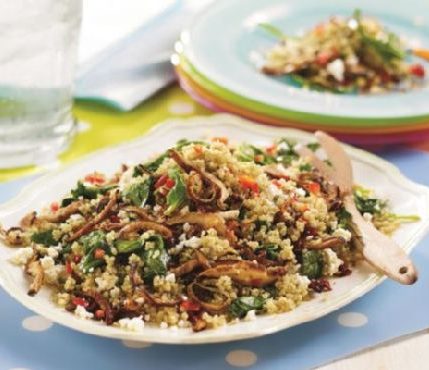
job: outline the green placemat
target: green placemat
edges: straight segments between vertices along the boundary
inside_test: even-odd
[[[77,159],[84,155],[96,150],[133,139],[144,134],[156,124],[169,118],[181,116],[202,115],[208,115],[209,111],[194,101],[176,85],[159,92],[156,96],[145,102],[131,112],[119,112],[99,103],[83,101],[75,102],[74,112],[79,122],[78,132],[70,146],[59,158],[61,164],[68,163]],[[17,169],[0,170],[0,182],[11,180],[20,176],[34,174],[44,169],[37,166],[30,166]]]

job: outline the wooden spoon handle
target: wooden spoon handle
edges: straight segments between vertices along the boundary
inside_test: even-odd
[[[344,199],[345,208],[352,216],[352,222],[356,225],[356,230],[362,240],[363,254],[365,260],[390,278],[402,284],[409,285],[417,282],[418,274],[412,262],[405,252],[394,241],[377,230],[372,223],[365,221],[356,207],[352,196],[346,196]]]

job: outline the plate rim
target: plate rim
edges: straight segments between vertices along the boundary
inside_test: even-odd
[[[315,314],[309,315],[294,322],[283,325],[278,322],[268,327],[262,328],[258,327],[250,331],[229,336],[216,336],[216,329],[210,329],[212,335],[203,338],[194,333],[185,337],[164,336],[160,337],[145,334],[145,331],[135,333],[115,328],[108,327],[103,324],[96,325],[86,325],[87,321],[70,316],[67,320],[57,316],[57,307],[53,310],[44,310],[40,301],[35,300],[20,289],[13,289],[18,286],[13,283],[13,279],[5,270],[0,268],[0,284],[7,293],[27,308],[63,326],[88,334],[111,338],[144,342],[170,344],[197,344],[226,342],[249,338],[254,338],[273,333],[310,321],[317,319],[341,308],[370,291],[387,278],[376,272],[372,273],[361,283],[352,288],[353,294],[346,294],[335,298],[331,304],[327,304]],[[33,188],[41,185],[71,169],[78,167],[82,163],[100,157],[107,153],[111,155],[129,146],[139,145],[151,139],[154,134],[159,135],[172,129],[195,124],[200,125],[203,121],[207,127],[215,128],[217,122],[221,121],[226,124],[257,133],[264,134],[267,129],[275,133],[286,135],[290,134],[304,139],[314,137],[310,133],[296,129],[269,127],[255,124],[245,119],[229,114],[221,113],[208,116],[196,116],[189,118],[175,118],[164,121],[156,125],[142,136],[111,147],[98,150],[60,168],[40,177],[24,187],[18,195],[0,206],[0,217],[27,203],[32,201]],[[429,187],[417,183],[403,175],[397,167],[383,159],[363,150],[343,144],[346,150],[352,157],[382,169],[397,185],[410,190],[422,192],[429,207]],[[429,230],[429,217],[423,221],[416,231],[402,247],[408,253],[413,249]],[[0,265],[11,262],[5,259],[0,259]]]

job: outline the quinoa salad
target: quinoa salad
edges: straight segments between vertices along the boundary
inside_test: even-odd
[[[413,53],[416,57],[427,58],[428,51],[421,50],[408,50],[399,36],[391,32],[375,19],[362,15],[357,9],[351,17],[332,17],[327,21],[319,24],[299,37],[287,36],[271,24],[262,24],[261,26],[281,41],[267,52],[262,72],[269,75],[287,76],[298,85],[340,93],[378,93],[395,90],[408,90],[424,85],[425,69],[423,64],[409,62]]]
[[[255,315],[280,313],[293,310],[303,302],[330,290],[332,280],[351,274],[361,258],[359,239],[353,231],[350,216],[344,207],[338,186],[324,178],[306,157],[297,154],[295,142],[283,137],[268,147],[258,147],[247,143],[232,145],[223,136],[205,141],[180,140],[175,146],[148,161],[131,166],[123,165],[112,177],[96,172],[85,175],[63,198],[39,211],[32,212],[23,217],[19,226],[1,229],[1,237],[6,245],[17,249],[10,262],[22,267],[29,280],[28,295],[35,296],[44,285],[51,289],[53,302],[83,319],[96,320],[131,331],[143,330],[146,323],[165,328],[191,328],[196,332],[243,320],[253,320]],[[390,235],[404,222],[415,222],[417,217],[396,215],[390,212],[387,202],[376,198],[371,190],[355,185],[354,196],[356,207],[367,221],[371,222],[383,233]],[[318,144],[311,142],[306,147],[317,152]]]

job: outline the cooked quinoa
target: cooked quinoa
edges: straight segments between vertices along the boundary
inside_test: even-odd
[[[21,266],[32,279],[28,294],[35,295],[44,284],[52,289],[52,297],[58,305],[84,319],[98,320],[131,331],[144,330],[145,323],[155,324],[162,328],[191,328],[196,331],[217,327],[240,319],[251,320],[258,314],[288,312],[318,294],[331,289],[330,279],[350,274],[360,257],[359,244],[350,224],[350,215],[344,208],[337,186],[327,180],[304,158],[297,155],[294,142],[283,138],[265,149],[248,144],[230,145],[225,137],[207,141],[179,141],[176,146],[150,161],[131,166],[123,166],[112,178],[96,172],[87,175],[61,200],[38,212],[32,212],[22,219],[19,227],[1,231],[6,244],[19,248],[10,262]],[[354,194],[357,207],[367,220],[373,222],[382,231],[390,235],[402,222],[415,220],[411,217],[402,217],[389,213],[386,202],[376,199],[370,191],[356,186]],[[317,150],[317,144],[308,144],[309,149]]]

